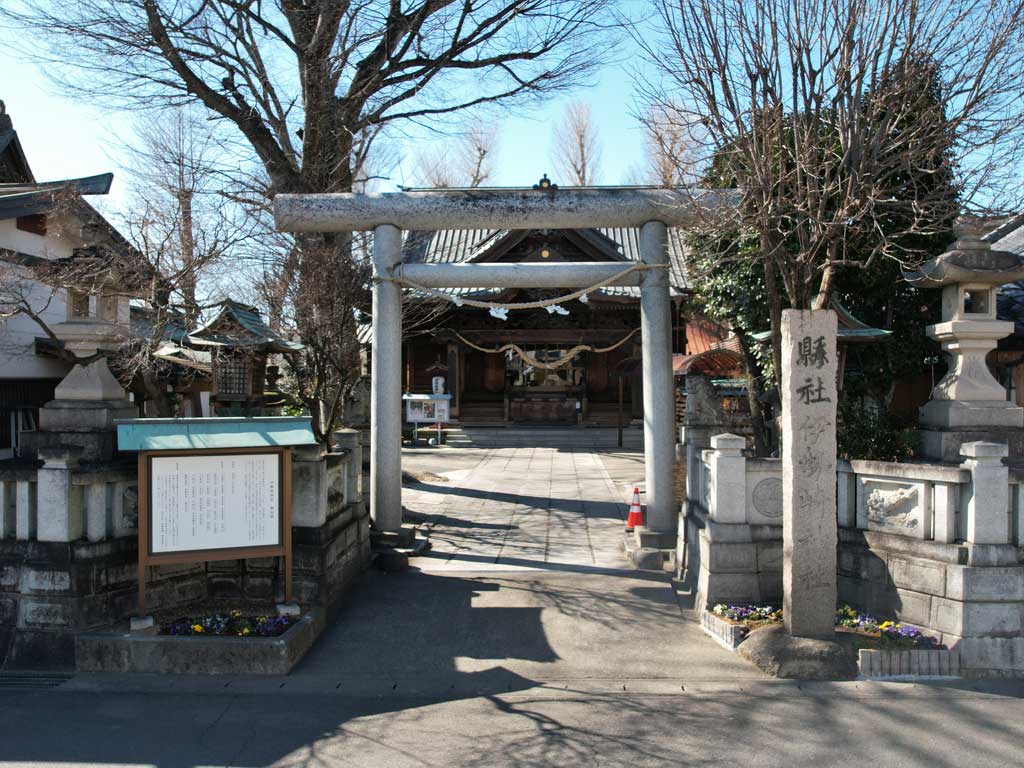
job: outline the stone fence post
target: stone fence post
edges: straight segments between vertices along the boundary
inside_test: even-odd
[[[334,430],[332,437],[336,448],[347,451],[349,455],[349,462],[346,469],[346,499],[353,503],[357,502],[361,497],[359,485],[362,472],[362,445],[360,439],[360,431],[353,429]]]
[[[0,481],[0,540],[7,538],[14,538],[16,529],[16,481]]]
[[[37,536],[38,506],[37,502],[38,490],[38,480],[17,480],[15,512],[16,512],[15,526],[16,538],[20,540],[34,540]]]
[[[87,539],[91,542],[97,542],[105,540],[110,534],[113,528],[108,486],[105,481],[91,483],[83,489],[84,499],[85,531]]]
[[[296,527],[318,528],[324,525],[328,517],[326,464],[321,454],[321,445],[311,445],[293,446],[292,451],[292,525]]]
[[[39,541],[68,542],[76,540],[82,536],[84,531],[82,487],[73,485],[72,472],[77,466],[81,449],[75,447],[59,446],[52,448],[40,448],[39,457],[45,462],[38,472],[37,506],[38,510],[37,537]]]
[[[710,475],[709,480],[709,515],[715,521],[721,523],[746,523],[746,460],[742,452],[747,445],[744,437],[726,433],[716,435],[711,438],[712,449],[709,458]]]
[[[979,544],[1005,544],[1011,541],[1008,488],[1009,476],[1008,468],[1002,461],[1008,454],[1008,445],[979,441],[962,444],[960,451],[965,460],[961,466],[971,472],[971,481],[962,522],[962,536],[965,542]]]

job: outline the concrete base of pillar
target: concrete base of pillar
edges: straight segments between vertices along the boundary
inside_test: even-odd
[[[36,455],[41,451],[62,447],[75,447],[81,450],[80,459],[85,462],[109,461],[117,451],[114,424],[115,419],[138,418],[138,408],[128,400],[58,400],[49,401],[40,411],[40,429],[24,435],[24,446],[29,455]]]
[[[404,525],[397,531],[371,531],[371,541],[374,547],[413,548],[416,542],[417,526]]]
[[[675,542],[678,535],[674,532],[653,531],[645,527],[634,528],[633,533],[637,546],[641,548],[670,549],[674,548]]]
[[[965,401],[931,400],[919,409],[919,418],[921,426],[948,429],[1024,428],[1024,409],[1008,401]]]
[[[150,615],[139,617],[130,617],[129,624],[129,631],[134,634],[157,635],[158,629],[156,626],[154,617]]]
[[[667,534],[640,529],[626,533],[623,542],[624,550],[631,564],[639,570],[663,572],[674,572],[676,567],[675,534]]]
[[[679,574],[680,578],[695,585],[695,611],[707,610],[719,603],[742,604],[780,605],[782,598],[782,526],[769,526],[715,523],[700,511],[694,510],[679,522],[686,525],[685,571]]]
[[[919,452],[922,458],[959,464],[963,459],[959,451],[964,444],[979,441],[1003,444],[1008,446],[1008,456],[1007,463],[1014,465],[1024,465],[1024,430],[1016,428],[984,427],[976,428],[955,429],[920,429],[920,443]]]
[[[768,674],[779,678],[811,680],[850,680],[857,678],[858,668],[853,656],[837,643],[829,640],[803,638],[789,636],[783,626],[770,626],[752,631],[739,647],[738,652]]]

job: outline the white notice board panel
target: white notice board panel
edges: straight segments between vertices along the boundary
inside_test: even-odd
[[[280,454],[275,453],[151,457],[151,554],[198,550],[209,550],[281,545]]]
[[[449,412],[449,401],[445,399],[406,399],[406,421],[413,423],[438,422],[446,422],[450,421]]]

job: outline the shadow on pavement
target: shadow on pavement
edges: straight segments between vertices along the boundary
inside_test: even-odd
[[[0,758],[5,766],[49,763],[153,765],[162,768],[277,765],[289,768],[439,766],[534,768],[587,766],[828,765],[1006,766],[1019,764],[1024,712],[1019,681],[988,681],[943,687],[861,683],[809,686],[736,676],[737,660],[704,640],[692,623],[682,621],[672,586],[659,574],[594,575],[578,578],[540,574],[434,575],[414,572],[369,575],[320,642],[291,676],[260,681],[206,678],[186,689],[157,691],[0,693]],[[723,672],[718,682],[690,684],[694,672],[716,663]],[[662,686],[660,695],[632,691],[645,680]],[[685,676],[684,684],[662,678],[666,672]]]
[[[624,502],[615,501],[599,501],[577,498],[541,497],[518,493],[507,493],[493,490],[470,488],[458,486],[424,485],[416,486],[415,491],[477,499],[487,502],[501,502],[518,505],[527,509],[556,510],[581,514],[586,506],[587,517],[624,520],[626,513]]]

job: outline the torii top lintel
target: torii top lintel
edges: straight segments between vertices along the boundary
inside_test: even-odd
[[[691,227],[712,216],[719,218],[735,209],[737,193],[732,190],[673,189],[638,187],[592,187],[549,190],[508,189],[415,191],[377,194],[278,194],[273,202],[276,227],[282,232],[334,232],[371,230],[387,223],[403,230],[474,229],[581,229],[597,227],[638,227],[650,221],[660,221],[671,227]]]

